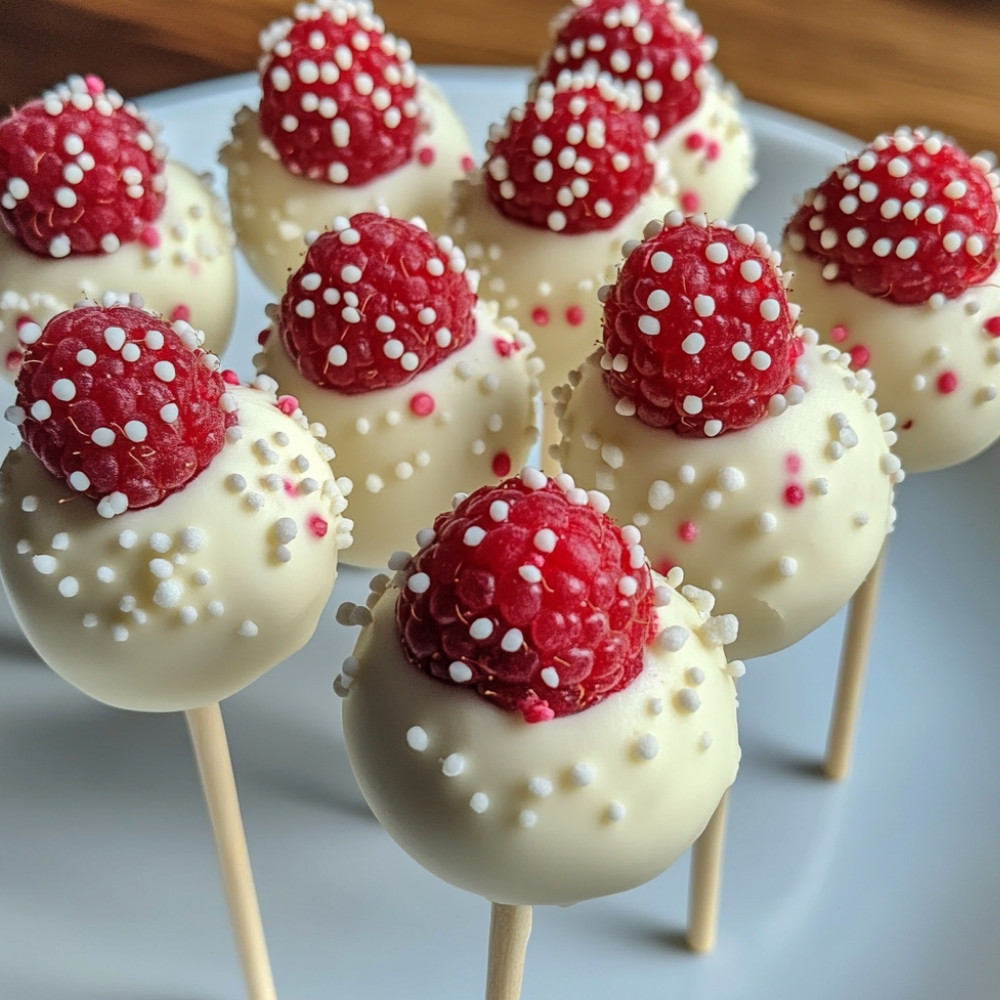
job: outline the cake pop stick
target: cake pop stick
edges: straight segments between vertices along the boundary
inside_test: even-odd
[[[276,994],[250,862],[230,755],[220,705],[213,704],[185,711],[221,866],[222,875],[246,985],[251,1000],[274,1000]]]
[[[728,790],[723,796],[704,831],[695,842],[692,849],[688,919],[687,942],[692,951],[701,953],[713,950],[715,944],[720,894],[723,848],[729,795]]]
[[[0,568],[16,616],[41,657],[71,684],[104,703],[140,711],[188,711],[251,999],[269,1000],[273,993],[218,702],[239,690],[309,640],[337,576],[337,552],[349,542],[350,522],[341,516],[347,502],[327,463],[331,454],[290,397],[276,398],[267,379],[247,388],[198,347],[200,336],[185,323],[170,324],[135,306],[83,306],[61,314],[28,339],[16,404],[8,413],[25,440],[0,466]]]
[[[637,528],[619,529],[606,515],[607,497],[577,488],[567,475],[550,480],[533,468],[519,477],[474,491],[419,536],[420,551],[393,559],[394,578],[377,576],[365,606],[342,605],[339,619],[364,628],[334,687],[344,698],[344,733],[350,762],[368,803],[389,834],[429,871],[494,903],[487,996],[516,999],[532,905],[574,902],[631,888],[659,874],[689,848],[706,827],[738,767],[733,671],[720,647],[736,633],[732,616],[712,617],[676,591],[684,574],[674,569],[669,582],[649,571]]]
[[[533,911],[531,906],[506,904],[493,902],[491,908],[486,993],[486,1000],[519,1000],[522,986],[526,951],[531,929]]]

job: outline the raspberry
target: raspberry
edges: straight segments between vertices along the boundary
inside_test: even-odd
[[[602,290],[605,355],[602,360],[607,387],[618,398],[617,409],[655,427],[669,427],[683,436],[710,436],[751,426],[765,415],[772,398],[787,391],[794,381],[794,362],[803,350],[799,330],[794,321],[797,309],[788,305],[777,255],[768,247],[765,237],[746,225],[708,224],[702,216],[686,219],[678,212],[670,212],[662,228],[658,222],[647,227],[645,239],[628,252],[615,285]]]
[[[540,77],[552,81],[566,68],[595,67],[624,82],[632,82],[642,89],[641,109],[649,135],[658,139],[694,111],[701,101],[702,67],[714,57],[715,42],[704,35],[694,16],[679,3],[660,0],[574,0],[574,4],[557,16],[552,27],[554,42],[544,61]]]
[[[578,233],[611,228],[632,211],[653,183],[655,154],[647,141],[636,108],[635,97],[614,86],[608,78],[590,74],[563,74],[555,84],[542,83],[525,107],[513,109],[502,127],[491,130],[484,176],[489,197],[503,215],[526,224],[565,233]]]
[[[409,562],[395,612],[404,650],[416,668],[440,680],[469,688],[506,710],[520,712],[529,723],[579,712],[628,685],[642,669],[644,648],[656,630],[651,575],[634,526],[621,530],[604,513],[607,498],[574,487],[568,475],[551,481],[535,469],[521,475],[477,490],[435,520],[432,539]]]
[[[995,270],[998,229],[997,188],[1000,181],[984,157],[969,158],[962,150],[940,136],[925,131],[904,128],[879,136],[854,159],[836,169],[817,189],[810,191],[786,228],[787,245],[823,266],[823,277],[830,281],[846,281],[865,294],[905,305],[955,298],[971,285],[984,282]]]
[[[135,241],[161,214],[165,201],[164,150],[137,109],[96,77],[74,77],[27,104],[0,123],[0,215],[13,236],[28,249],[40,255],[60,258],[72,254],[113,253],[121,244]]]
[[[280,340],[301,374],[314,384],[350,395],[405,384],[421,371],[435,365],[470,341],[476,331],[473,313],[476,298],[462,254],[446,236],[436,240],[416,224],[370,212],[333,220],[332,229],[319,235],[310,246],[300,269],[291,277],[277,312]]]
[[[278,20],[262,33],[260,129],[288,171],[314,179],[356,187],[395,169],[410,160],[421,123],[416,95],[416,73],[407,43],[385,32],[384,24],[366,0],[320,0],[296,5],[295,18]]]
[[[43,329],[30,323],[20,331],[27,352],[17,380],[17,404],[8,411],[29,449],[53,475],[95,500],[102,517],[157,504],[195,478],[223,447],[226,428],[235,422],[216,357],[197,348],[201,335],[182,322],[171,324],[134,305],[81,305],[55,316]]]

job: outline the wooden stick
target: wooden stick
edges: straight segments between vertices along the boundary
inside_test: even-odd
[[[687,943],[691,950],[700,953],[708,953],[715,946],[718,916],[724,839],[729,790],[723,795],[707,826],[692,847],[689,900]]]
[[[837,780],[844,778],[849,770],[862,689],[867,665],[868,653],[887,547],[887,541],[868,575],[852,598],[849,608],[824,766],[825,776]]]
[[[250,864],[226,734],[219,704],[214,703],[185,713],[207,804],[244,976],[250,1000],[275,1000],[276,996]]]
[[[532,923],[532,907],[528,905],[512,905],[493,902],[492,907],[489,937],[489,948],[486,990],[486,1000],[516,1000],[520,997],[523,975],[525,954]]]

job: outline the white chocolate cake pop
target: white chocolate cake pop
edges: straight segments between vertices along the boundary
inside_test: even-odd
[[[234,241],[224,204],[211,188],[210,179],[168,159],[154,127],[137,108],[94,76],[72,78],[16,111],[0,125],[0,211],[7,228],[0,228],[0,367],[11,379],[21,364],[20,328],[27,324],[41,325],[82,299],[100,300],[107,291],[139,292],[150,308],[165,316],[190,322],[205,332],[208,348],[220,354],[229,340],[236,304]]]
[[[525,107],[512,109],[503,127],[494,126],[487,147],[488,157],[482,169],[455,183],[447,227],[481,275],[480,295],[497,301],[502,312],[513,316],[532,336],[545,363],[541,386],[547,402],[550,391],[591,351],[595,343],[591,321],[596,290],[612,279],[623,241],[639,234],[645,221],[677,206],[676,185],[658,164],[643,131],[634,93],[624,91],[596,73],[564,73],[555,84],[543,83]]]
[[[475,491],[421,535],[419,553],[394,559],[395,578],[376,577],[368,607],[342,606],[340,620],[363,625],[362,633],[335,686],[343,696],[344,732],[351,764],[374,814],[403,849],[440,878],[502,904],[566,904],[631,888],[657,875],[686,850],[702,831],[736,774],[739,759],[734,678],[742,665],[728,664],[720,645],[735,633],[735,620],[711,617],[649,570],[634,526],[620,530],[605,516],[606,498],[574,487],[565,475],[554,481],[527,469],[520,477]]]
[[[579,483],[606,491],[615,517],[640,526],[654,568],[683,565],[687,580],[715,595],[719,609],[737,614],[742,627],[730,653],[745,659],[784,648],[813,630],[848,602],[875,563],[894,519],[893,486],[902,478],[899,460],[890,452],[892,416],[877,413],[867,372],[852,373],[837,350],[817,345],[815,333],[795,325],[796,308],[788,304],[777,256],[750,226],[713,225],[671,214],[663,226],[651,223],[644,242],[629,248],[616,286],[605,290],[604,345],[572,377],[558,408],[562,436],[557,457]]]
[[[809,193],[785,230],[784,259],[806,320],[850,358],[851,368],[869,367],[877,380],[879,401],[897,414],[899,439],[896,448],[908,471],[927,471],[956,465],[982,452],[1000,436],[1000,284],[996,281],[998,246],[998,176],[984,156],[970,157],[947,140],[927,131],[902,128],[878,138]]]
[[[358,565],[379,566],[414,537],[457,492],[500,479],[524,463],[536,440],[537,361],[531,340],[511,319],[499,317],[494,304],[476,301],[474,274],[466,271],[464,257],[447,236],[435,239],[417,224],[365,212],[348,219],[340,218],[313,242],[299,271],[292,277],[255,363],[323,423],[337,450],[337,469],[354,483],[351,505],[355,539],[348,559]]]
[[[337,553],[349,543],[350,522],[342,516],[347,502],[327,463],[331,453],[290,397],[277,398],[266,380],[247,388],[219,371],[217,359],[195,347],[196,333],[184,324],[170,325],[139,308],[85,306],[57,316],[29,346],[18,382],[18,402],[9,412],[26,442],[9,454],[0,469],[0,568],[15,612],[32,644],[55,671],[93,698],[119,707],[155,711],[190,709],[228,697],[303,645],[311,636],[337,576]]]
[[[740,109],[740,97],[734,86],[724,81],[712,63],[716,50],[716,39],[705,35],[696,16],[681,3],[670,0],[575,0],[556,17],[552,26],[553,44],[542,60],[539,78],[552,80],[566,68],[594,67],[640,89],[642,114],[646,130],[677,181],[680,208],[687,214],[701,212],[712,218],[730,218],[755,180],[753,143]]]
[[[278,20],[262,33],[260,71],[263,94],[259,110],[240,109],[230,139],[219,156],[228,173],[228,191],[238,243],[257,276],[275,294],[281,294],[291,273],[301,265],[306,235],[324,228],[335,217],[387,208],[400,217],[422,216],[433,231],[441,231],[451,182],[473,167],[464,128],[440,91],[415,69],[407,43],[386,32],[384,24],[366,0],[320,0],[296,5],[294,18]]]

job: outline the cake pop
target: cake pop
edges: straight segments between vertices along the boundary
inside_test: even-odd
[[[396,574],[376,576],[366,606],[342,605],[339,620],[364,627],[334,686],[343,697],[344,734],[352,768],[376,817],[402,848],[437,876],[494,902],[494,924],[524,931],[531,904],[567,904],[631,888],[654,877],[676,860],[702,832],[736,774],[739,757],[733,672],[720,646],[736,633],[735,619],[710,617],[703,602],[694,605],[649,569],[634,525],[621,529],[606,515],[607,497],[575,487],[568,475],[551,480],[530,468],[518,476],[461,497],[420,536],[416,555],[397,554],[390,565]]]
[[[498,316],[495,304],[477,300],[474,274],[466,270],[464,256],[447,237],[434,238],[418,224],[373,213],[338,219],[312,243],[301,267],[290,280],[255,363],[323,423],[336,446],[338,470],[356,484],[350,505],[355,528],[350,560],[364,566],[385,565],[392,552],[401,548],[459,491],[502,478],[525,461],[536,440],[537,361],[531,339],[512,320]]]
[[[894,519],[894,486],[902,477],[899,460],[890,452],[892,416],[877,412],[867,371],[851,372],[838,350],[819,345],[815,334],[796,323],[797,308],[788,302],[778,256],[752,227],[727,225],[670,213],[663,222],[650,223],[644,240],[627,246],[617,282],[604,291],[604,344],[574,375],[561,396],[559,460],[579,483],[607,491],[614,517],[641,526],[654,568],[683,564],[687,580],[713,593],[721,610],[736,614],[742,627],[729,652],[744,659],[784,649],[823,623],[850,600],[875,566]],[[848,641],[851,660],[864,660],[856,642]]]
[[[595,66],[623,82],[629,81],[639,87],[642,99],[640,108],[648,134],[656,144],[657,155],[667,161],[678,183],[680,206],[688,214],[701,211],[710,217],[729,218],[756,180],[753,168],[754,151],[750,135],[741,113],[739,96],[732,84],[725,83],[712,63],[716,49],[715,39],[705,35],[695,15],[678,2],[667,0],[575,0],[556,17],[552,26],[553,44],[542,60],[539,78],[553,80],[563,69]]]
[[[278,20],[261,33],[260,77],[262,96],[257,112],[245,107],[237,113],[230,141],[223,148],[219,158],[228,171],[228,191],[239,245],[256,274],[275,296],[281,294],[291,273],[301,264],[307,234],[323,228],[332,218],[387,207],[399,217],[422,216],[433,231],[441,231],[450,184],[473,164],[462,125],[439,90],[415,69],[408,43],[390,34],[366,0],[322,0],[296,4],[294,17]]]
[[[0,121],[0,290],[0,369],[11,379],[20,366],[22,350],[17,333],[26,324],[42,325],[83,298],[98,299],[108,291],[138,291],[157,312],[190,322],[205,332],[209,348],[220,354],[230,338],[236,296],[233,239],[222,203],[212,190],[209,179],[168,158],[155,125],[96,76],[74,76]]]
[[[1000,437],[1000,287],[995,280],[998,239],[998,176],[984,156],[970,157],[946,139],[927,130],[902,128],[877,138],[808,193],[785,229],[784,251],[795,294],[811,326],[850,357],[851,368],[869,367],[877,380],[879,401],[897,413],[899,438],[896,449],[908,471],[927,471],[951,466],[972,458]]]
[[[624,90],[596,72],[564,72],[555,83],[542,83],[524,107],[512,109],[503,125],[492,127],[484,167],[456,183],[446,228],[466,250],[470,264],[481,273],[481,295],[494,299],[532,335],[545,366],[541,379],[548,421],[543,432],[543,459],[557,435],[548,404],[551,391],[592,350],[595,340],[589,319],[596,290],[613,277],[621,242],[640,233],[645,220],[677,206],[675,182],[656,161],[636,110],[638,98],[634,89]]]
[[[134,303],[128,306],[82,306],[55,316],[45,327],[21,330],[27,353],[17,380],[17,402],[8,410],[24,441],[0,466],[0,568],[12,607],[30,642],[51,667],[81,691],[112,706],[148,711],[186,710],[216,835],[250,995],[255,1000],[274,997],[218,701],[243,687],[310,639],[337,575],[337,552],[350,542],[343,490],[327,465],[331,453],[290,397],[276,397],[265,379],[243,387],[197,344],[201,337],[187,324],[162,320]]]

